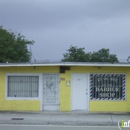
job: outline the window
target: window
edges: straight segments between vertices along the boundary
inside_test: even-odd
[[[8,77],[7,86],[8,84],[7,91],[7,97],[38,97],[39,85],[39,76],[8,76],[7,79]]]
[[[126,75],[124,74],[90,74],[90,100],[125,100],[125,83],[126,77],[125,79]]]

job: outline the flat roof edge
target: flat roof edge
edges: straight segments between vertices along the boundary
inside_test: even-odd
[[[99,63],[101,64],[96,63],[92,63],[86,64],[85,63],[81,64],[75,63],[77,64],[72,63],[71,65],[71,63],[67,64],[69,63],[65,63],[51,64],[11,64],[5,63],[7,64],[0,64],[0,67],[25,67],[38,66],[42,66],[40,67],[44,66],[48,67],[47,66],[49,67],[52,66],[50,67],[55,66],[94,66],[92,67],[97,66],[99,66],[104,67],[102,66],[107,67],[130,67],[130,64],[103,64]]]

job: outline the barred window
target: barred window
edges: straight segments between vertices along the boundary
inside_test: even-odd
[[[124,74],[90,74],[90,100],[125,100],[125,83],[126,77],[125,79],[126,75]]]
[[[10,97],[38,97],[39,85],[39,76],[8,76],[8,83],[7,96]]]

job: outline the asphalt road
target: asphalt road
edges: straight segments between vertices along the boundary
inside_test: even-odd
[[[119,130],[119,128],[115,126],[105,126],[107,127],[103,126],[63,126],[51,125],[53,126],[45,125],[13,125],[1,124],[0,126],[0,130]],[[130,130],[130,128],[124,128],[124,130]]]

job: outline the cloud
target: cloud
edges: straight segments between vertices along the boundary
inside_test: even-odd
[[[0,24],[4,26],[5,28],[10,29],[14,31],[20,32],[26,36],[29,40],[31,39],[35,40],[35,45],[32,47],[33,53],[36,59],[61,59],[63,53],[72,45],[81,47],[85,47],[87,52],[90,51],[95,51],[104,47],[110,49],[112,53],[116,53],[119,57],[119,59],[125,59],[129,54],[129,45],[130,37],[129,39],[130,29],[130,0],[37,0],[0,0]]]

